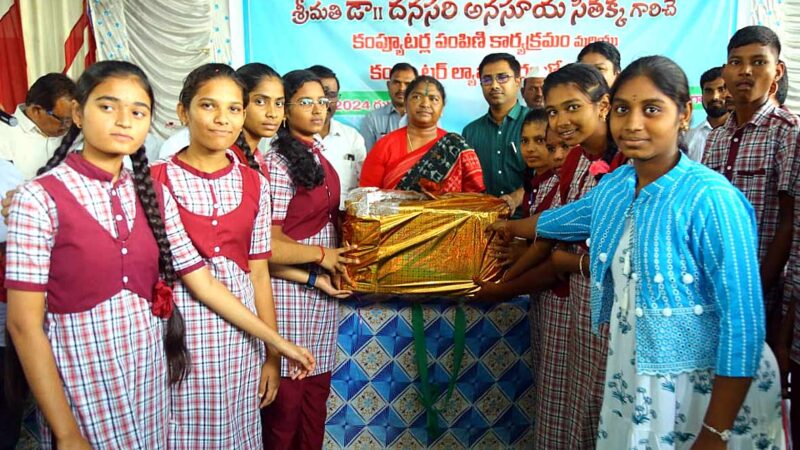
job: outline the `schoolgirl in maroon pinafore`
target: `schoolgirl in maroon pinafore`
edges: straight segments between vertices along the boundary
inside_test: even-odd
[[[264,317],[257,304],[258,295],[271,294],[266,261],[270,254],[270,201],[268,183],[258,172],[240,163],[232,152],[224,153],[240,133],[244,117],[244,89],[229,66],[210,64],[196,69],[187,78],[182,92],[179,113],[190,129],[190,146],[166,161],[153,164],[153,177],[166,185],[177,202],[181,217],[188,234],[214,275],[251,311]],[[254,337],[235,327],[196,300],[184,286],[178,284],[175,301],[186,319],[187,344],[192,356],[191,372],[183,382],[172,389],[172,413],[169,442],[171,449],[217,448],[258,449],[262,448],[258,387],[260,372],[266,356],[263,345]],[[260,261],[266,277],[262,286],[251,279],[251,268]],[[221,162],[221,167],[209,172],[196,167],[212,161]],[[221,138],[206,132],[207,128],[231,131]],[[226,103],[232,86],[234,104]],[[207,154],[218,154],[217,160],[211,159]]]
[[[271,151],[265,155],[270,179],[273,227],[277,231],[302,244],[324,247],[336,247],[339,198],[340,192],[339,180],[334,169],[321,153],[321,143],[312,137],[321,129],[327,110],[327,100],[318,78],[308,71],[294,71],[284,75],[284,85],[287,101],[287,126],[281,129]],[[308,378],[299,382],[287,380],[291,369],[284,364],[281,368],[281,385],[274,403],[264,409],[264,448],[321,448],[327,411],[326,406],[335,359],[338,319],[338,303],[320,290],[307,289],[302,283],[272,278],[280,334],[309,348],[317,359],[317,368]],[[316,264],[304,267],[316,276],[322,270]]]
[[[185,275],[204,267],[183,229],[175,204],[159,185],[150,184],[143,142],[149,128],[152,93],[142,71],[128,63],[108,61],[95,64],[78,80],[78,118],[40,177],[23,186],[13,198],[9,219],[7,285],[9,292],[9,330],[41,412],[43,449],[52,447],[130,449],[160,449],[166,446],[168,414],[168,381],[178,379],[181,373],[168,375],[168,362],[165,357],[164,318],[170,317],[169,330],[181,330],[168,344],[182,347],[182,330],[172,309],[172,296],[160,273],[172,282],[176,273]],[[84,125],[86,132],[84,155],[66,153]],[[122,155],[133,153],[134,173],[121,169]],[[181,371],[180,363],[169,353],[171,366]]]
[[[569,287],[567,298],[551,298],[550,306],[557,305],[552,312],[559,317],[542,322],[562,324],[550,330],[554,355],[558,355],[563,366],[543,389],[547,389],[540,401],[534,440],[537,448],[594,448],[602,398],[608,337],[607,330],[602,328],[599,336],[593,333],[591,327],[589,274],[588,269],[588,243],[567,245],[566,251],[575,266],[570,268]],[[578,145],[568,153],[560,172],[558,192],[551,207],[559,206],[576,200],[590,191],[598,182],[601,176],[624,163],[624,157],[619,153],[608,135],[605,120],[608,113],[608,87],[602,75],[593,67],[582,64],[571,64],[548,76],[545,82],[545,99],[549,116],[549,126],[570,145]],[[557,306],[564,306],[559,312]]]

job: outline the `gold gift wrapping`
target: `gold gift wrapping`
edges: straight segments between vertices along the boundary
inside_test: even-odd
[[[343,225],[343,241],[359,247],[348,255],[358,257],[360,263],[347,266],[348,275],[354,282],[347,287],[358,292],[376,294],[411,294],[457,296],[472,294],[478,290],[473,278],[486,282],[499,281],[502,268],[497,259],[489,256],[488,247],[496,235],[486,229],[496,220],[508,218],[508,208],[505,202],[495,197],[483,194],[452,193],[433,200],[418,200],[402,201],[393,206],[390,214],[371,214],[356,216],[356,209],[349,201]]]

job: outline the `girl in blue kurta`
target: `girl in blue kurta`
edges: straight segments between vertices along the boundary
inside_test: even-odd
[[[610,335],[603,400],[597,449],[669,449],[784,448],[784,438],[781,424],[780,387],[774,355],[765,344],[764,312],[756,249],[756,230],[753,210],[746,198],[723,177],[686,157],[679,149],[680,130],[687,129],[692,111],[686,76],[672,60],[657,56],[638,59],[621,73],[611,93],[610,131],[620,150],[634,162],[606,176],[596,188],[579,200],[526,221],[495,224],[495,228],[507,234],[537,236],[565,241],[590,241],[591,302],[593,328],[609,321]]]

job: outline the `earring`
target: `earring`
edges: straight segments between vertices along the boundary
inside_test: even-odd
[[[282,122],[282,126],[285,128],[286,127],[286,123],[287,121],[286,117],[284,117]]]

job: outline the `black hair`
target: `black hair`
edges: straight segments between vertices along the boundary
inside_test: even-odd
[[[49,111],[53,109],[58,99],[63,98],[71,99],[75,98],[76,92],[76,83],[66,76],[60,73],[49,73],[37,79],[27,92],[25,102],[26,106],[37,105]]]
[[[290,177],[294,184],[309,189],[319,186],[324,182],[325,174],[323,168],[317,161],[307,145],[290,134],[291,123],[287,120],[279,129],[276,140],[272,144],[273,148],[286,159]],[[307,70],[295,70],[287,73],[283,76],[285,93],[285,99],[290,100],[305,83],[317,83],[321,85],[320,79],[313,73]],[[288,102],[287,106],[292,107]]]
[[[533,123],[548,123],[548,116],[547,111],[543,108],[535,108],[528,111],[523,120],[523,127],[528,124]]]
[[[784,70],[782,77],[778,80],[777,85],[777,90],[775,94],[776,99],[782,108],[785,104],[788,96],[789,84],[788,74],[788,70]]]
[[[404,95],[407,101],[408,97],[413,90],[418,86],[423,83],[429,83],[434,85],[438,89],[441,94],[442,98],[442,103],[444,104],[446,100],[446,94],[445,89],[441,82],[435,78],[427,75],[423,75],[418,77],[411,81],[405,91]]]
[[[187,111],[190,107],[191,101],[196,95],[200,88],[208,82],[217,78],[228,78],[235,82],[242,90],[243,102],[243,107],[247,107],[249,100],[245,84],[239,77],[234,69],[228,65],[219,63],[209,63],[198,67],[188,74],[184,81],[182,89],[179,95],[179,101]]]
[[[414,73],[414,77],[418,77],[418,72],[416,68],[412,65],[405,62],[401,62],[396,64],[391,68],[389,76],[393,76],[396,72],[401,71],[409,70]]]
[[[159,248],[159,267],[162,278],[168,286],[173,287],[178,277],[173,265],[173,258],[158,200],[152,180],[144,146],[130,156],[133,167],[133,180],[136,193]],[[135,77],[147,93],[151,101],[151,110],[155,106],[152,86],[143,71],[136,65],[123,61],[102,61],[89,66],[78,80],[75,99],[82,108],[95,88],[107,79],[116,77],[120,78]],[[164,347],[168,362],[170,383],[179,383],[189,371],[190,357],[185,341],[185,324],[178,308],[173,308],[173,312],[167,323],[167,328],[164,340]],[[66,158],[69,150],[81,131],[77,126],[73,124],[52,157],[37,173],[41,175],[57,166]]]
[[[591,65],[582,63],[570,63],[551,73],[545,78],[543,89],[544,96],[547,97],[551,89],[560,85],[573,85],[589,98],[592,103],[599,103],[604,96],[609,94],[609,88],[605,79],[598,69]],[[610,163],[617,152],[617,146],[611,138],[611,133],[607,132],[607,142],[606,151],[602,158],[605,162]]]
[[[781,46],[780,39],[774,31],[767,27],[758,25],[744,27],[738,30],[730,39],[727,48],[728,54],[734,49],[753,44],[757,44],[766,46],[775,51],[775,56],[778,60],[781,50]]]
[[[325,66],[319,65],[314,65],[306,69],[307,70],[315,74],[319,79],[328,78],[333,78],[336,82],[337,86],[337,90],[340,89],[340,83],[338,78],[335,73],[329,68]]]
[[[245,95],[249,100],[249,93],[256,88],[261,81],[265,79],[276,79],[282,82],[280,75],[272,68],[266,64],[258,63],[249,63],[236,70],[236,75],[244,84],[246,91]],[[243,151],[249,167],[261,172],[261,168],[255,158],[254,153],[246,141],[244,128],[234,144]]]
[[[551,89],[558,85],[573,84],[594,103],[599,102],[603,96],[609,93],[609,88],[605,79],[598,69],[591,65],[580,63],[571,63],[562,67],[558,70],[549,74],[545,79],[543,87],[543,94],[546,97]]]
[[[522,126],[523,128],[529,124],[538,123],[544,123],[546,126],[545,131],[549,127],[548,120],[548,115],[545,109],[541,108],[533,108],[524,117]],[[536,174],[532,168],[526,166],[523,175],[523,189],[527,196],[532,190],[531,183]]]
[[[657,55],[639,58],[626,67],[620,74],[612,87],[610,96],[612,100],[622,85],[634,78],[641,76],[645,77],[651,81],[659,91],[675,103],[680,114],[684,113],[687,108],[687,104],[691,99],[688,82],[686,75],[679,65],[667,57]],[[683,139],[682,133],[679,133],[678,147],[683,150],[687,148]]]
[[[700,86],[701,90],[704,89],[704,85],[709,82],[716,80],[722,77],[722,67],[720,66],[718,67],[714,67],[706,71],[701,75],[700,80]]]
[[[508,53],[491,53],[493,54],[486,55],[479,64],[478,71],[479,76],[481,76],[484,67],[489,64],[501,61],[506,61],[509,65],[515,77],[519,77],[521,72],[521,67],[519,61],[512,55]]]
[[[621,56],[619,51],[613,44],[603,41],[597,41],[589,44],[582,48],[577,57],[578,63],[586,55],[593,53],[601,55],[611,62],[614,67],[614,72],[618,74],[621,70]]]

